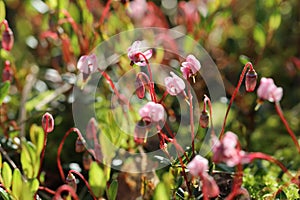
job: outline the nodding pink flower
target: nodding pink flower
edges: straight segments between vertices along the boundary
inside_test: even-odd
[[[83,79],[86,80],[90,74],[94,73],[97,69],[97,58],[95,54],[90,54],[92,55],[87,55],[81,56],[77,64],[77,69],[81,72],[83,73]]]
[[[202,179],[203,183],[203,187],[202,191],[203,191],[210,197],[214,197],[218,195],[219,195],[219,189],[214,179],[207,173],[208,167],[208,160],[199,155],[196,155],[192,161],[187,165],[187,169],[188,168],[190,173],[195,177],[199,177]]]
[[[188,163],[187,168],[188,168],[190,173],[194,176],[196,177],[200,175],[201,174],[202,174],[208,170],[208,160],[199,155],[196,155],[190,163]]]
[[[260,82],[259,88],[257,90],[257,94],[259,98],[263,100],[267,100],[271,102],[279,102],[281,99],[283,95],[283,90],[281,87],[277,87],[274,83],[273,79],[271,78],[267,78],[263,77]]]
[[[12,71],[10,62],[7,60],[5,61],[5,65],[2,72],[2,80],[3,82],[7,81],[12,82],[13,78],[13,73]]]
[[[236,164],[245,163],[248,159],[244,159],[245,153],[245,152],[238,149],[237,147],[238,141],[238,137],[232,132],[229,131],[225,133],[225,134],[221,141],[220,141],[216,138],[214,138],[214,142],[213,151],[214,154],[212,160],[216,163],[225,162],[228,166],[232,167],[238,165]]]
[[[188,55],[185,62],[182,63],[182,66],[180,70],[182,71],[183,75],[184,78],[187,79],[192,76],[196,76],[194,75],[200,70],[201,66],[200,62],[196,59],[194,55]]]
[[[54,121],[53,116],[49,113],[47,112],[43,115],[42,120],[42,127],[45,133],[47,134],[53,131],[54,127]]]
[[[170,72],[170,73],[172,77],[166,77],[164,81],[165,81],[166,89],[169,94],[173,96],[175,96],[181,93],[184,93],[185,85],[184,81],[174,73],[172,72]]]
[[[254,69],[249,69],[247,73],[246,72],[246,77],[245,81],[246,91],[249,92],[253,92],[256,86],[257,82],[257,74]]]
[[[164,107],[160,104],[152,102],[148,102],[147,104],[142,107],[139,111],[140,116],[145,120],[150,120],[150,122],[156,122],[163,121],[164,119]]]
[[[150,49],[146,51],[142,51],[146,49],[143,47],[141,47],[142,43],[141,41],[135,41],[128,49],[128,54],[127,54],[129,59],[131,60],[131,65],[136,64],[140,66],[146,66],[147,64],[146,60],[145,59],[146,58],[148,61],[152,56],[152,49]],[[144,57],[140,54],[142,54],[146,57],[144,58]]]

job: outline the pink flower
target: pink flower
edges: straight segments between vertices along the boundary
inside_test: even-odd
[[[186,79],[192,76],[193,76],[200,70],[201,66],[200,62],[195,58],[196,57],[192,55],[188,55],[185,62],[182,63],[182,66],[180,70],[182,71],[183,75],[184,78]]]
[[[214,154],[212,160],[217,163],[223,162],[227,164],[228,166],[232,167],[236,165],[241,163],[245,163],[246,162],[245,158],[244,160],[245,152],[240,150],[236,147],[238,143],[238,138],[234,133],[229,131],[230,132],[226,132],[222,140],[220,141],[216,138],[214,138],[214,142],[213,151]]]
[[[134,65],[134,63],[140,66],[145,66],[147,64],[145,60],[146,57],[147,61],[148,60],[152,57],[152,49],[150,49],[144,52],[141,51],[145,49],[145,47],[141,47],[142,43],[141,41],[135,41],[128,49],[128,57],[131,61]],[[144,56],[140,55],[143,54]],[[145,56],[145,58],[143,57]]]
[[[196,155],[193,159],[187,166],[187,167],[189,170],[189,171],[192,175],[197,177],[198,176],[201,174],[202,174],[208,170],[208,160],[199,155]]]
[[[263,77],[260,82],[259,89],[258,87],[257,93],[258,97],[263,100],[267,100],[271,102],[279,102],[281,99],[283,95],[283,90],[281,87],[277,87],[274,83],[273,79],[271,78],[267,78]]]
[[[219,189],[214,179],[206,172],[208,169],[208,160],[199,155],[196,155],[192,161],[187,165],[187,167],[192,175],[196,177],[200,177],[201,178],[203,182],[202,191],[207,195],[210,197],[214,197],[218,195],[219,195]]]
[[[86,80],[90,74],[94,73],[97,69],[97,58],[95,54],[90,54],[92,55],[87,55],[81,56],[77,64],[77,69],[84,74],[83,75],[84,80]]]
[[[152,102],[148,102],[147,104],[142,107],[139,111],[140,116],[144,119],[149,120],[153,122],[158,122],[164,120],[164,107],[160,104]]]
[[[172,72],[170,72],[170,73],[172,77],[166,77],[165,80],[166,89],[169,94],[173,96],[175,96],[181,93],[183,93],[185,88],[185,84],[183,80],[174,73]]]
[[[147,11],[147,4],[146,0],[134,0],[129,2],[128,11],[128,15],[132,18],[138,20],[142,19],[145,15]]]

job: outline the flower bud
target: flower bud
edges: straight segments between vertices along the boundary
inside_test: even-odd
[[[14,36],[12,30],[9,28],[7,28],[7,30],[6,28],[2,34],[2,48],[6,50],[6,51],[10,51],[12,49],[14,42]]]
[[[79,137],[78,136],[75,144],[75,152],[79,153],[85,151],[86,147],[85,149],[85,140],[83,138]]]
[[[10,62],[9,61],[5,61],[5,67],[3,68],[2,75],[2,82],[8,81],[11,82],[13,78],[13,73],[10,66]]]
[[[70,172],[69,172],[67,177],[66,178],[66,184],[72,187],[74,190],[75,192],[77,189],[76,179],[75,176]]]
[[[140,100],[141,99],[144,98],[145,94],[145,87],[143,82],[140,76],[138,75],[137,75],[135,83],[136,93],[136,94]]]
[[[47,112],[47,113],[44,114],[42,118],[42,127],[45,133],[49,133],[53,131],[54,127],[54,120],[51,114]]]
[[[257,80],[257,74],[254,69],[249,69],[247,73],[246,72],[246,77],[245,81],[246,91],[249,92],[253,92],[256,86]]]
[[[203,128],[207,128],[209,123],[209,116],[207,111],[202,111],[202,113],[201,113],[199,122],[201,127]]]
[[[90,166],[93,161],[92,156],[86,151],[83,155],[82,161],[83,163],[83,167],[85,170],[89,170],[90,168]]]

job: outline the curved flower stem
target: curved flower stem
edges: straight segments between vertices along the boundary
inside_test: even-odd
[[[216,136],[214,129],[212,117],[212,105],[210,100],[207,95],[204,95],[204,106],[203,111],[207,110],[206,109],[206,103],[208,104],[209,110],[210,121],[211,127],[211,136],[214,136],[212,137]]]
[[[249,66],[250,70],[254,70],[252,65],[249,61],[244,67],[239,79],[239,81],[232,95],[226,111],[222,127],[219,138],[221,139],[223,137],[225,129],[227,119],[230,109],[235,98],[238,92],[241,85],[247,69]]]
[[[60,143],[59,148],[58,146],[57,156],[56,161],[57,159],[57,165],[60,175],[61,179],[64,181],[65,181],[65,177],[61,163],[60,157],[63,146],[66,139],[72,132],[74,132],[78,135],[77,136],[83,139],[82,135],[78,129],[76,128],[70,128],[65,134],[63,138]]]
[[[74,190],[71,186],[65,184],[61,186],[56,190],[56,191],[54,195],[53,200],[57,200],[61,199],[61,196],[62,192],[67,191],[69,192],[74,200],[79,200],[79,198]]]
[[[0,24],[0,28],[3,24],[5,26],[5,30],[8,30],[9,26],[7,20],[5,18]]]
[[[48,132],[45,131],[46,130],[48,129],[48,124],[47,122],[46,127],[44,131],[44,141],[43,146],[43,147],[40,157],[40,165],[37,177],[38,181],[40,178],[40,177],[42,170],[42,166],[45,154],[46,146],[47,142]]]
[[[191,129],[192,145],[192,157],[196,156],[195,155],[195,150],[194,143],[195,139],[194,126],[194,120],[193,109],[192,96],[190,87],[189,86],[187,90],[188,92],[189,105],[190,111],[189,109],[190,113],[190,123]]]
[[[169,94],[168,91],[165,91],[163,95],[159,101],[158,102],[158,103],[162,103],[162,102],[168,95]]]
[[[96,196],[91,189],[91,188],[88,182],[81,173],[75,170],[69,170],[69,174],[70,173],[76,174],[79,178],[80,176],[80,180],[81,178],[82,180],[85,184],[87,188],[94,200],[97,200],[97,197]]]
[[[291,129],[287,121],[284,116],[279,102],[275,102],[275,106],[277,113],[279,116],[285,127],[293,141],[297,148],[299,155],[300,153],[300,146],[298,142],[297,138],[294,133]]]
[[[252,152],[254,153],[249,153],[249,155],[247,156],[250,160],[251,163],[254,159],[261,159],[266,160],[275,164],[281,168],[283,172],[287,174],[289,177],[293,178],[293,176],[283,164],[279,161],[271,156],[268,155],[260,152]]]
[[[109,12],[110,5],[112,1],[113,0],[108,0],[103,11],[101,15],[101,17],[99,21],[99,24],[102,25]]]
[[[44,186],[39,186],[38,190],[44,191],[50,194],[55,195],[55,191],[52,190]]]
[[[148,72],[149,72],[150,85],[150,89],[151,93],[150,91],[152,101],[156,103],[157,101],[155,91],[153,80],[152,72],[150,66],[149,62],[145,55],[142,53],[140,52],[135,55],[140,56],[142,56],[144,59],[147,65]]]

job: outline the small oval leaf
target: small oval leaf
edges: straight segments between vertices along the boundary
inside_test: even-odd
[[[6,82],[0,84],[0,105],[1,105],[5,97],[8,95],[10,84],[7,80]]]
[[[100,197],[103,195],[106,185],[105,175],[102,169],[98,164],[97,162],[93,162],[90,167],[89,174],[89,183],[91,187],[91,189],[96,196],[96,197]]]
[[[6,188],[10,188],[11,187],[12,179],[12,171],[8,163],[6,162],[3,163],[2,174],[3,180],[3,184]]]
[[[12,194],[18,199],[20,199],[22,190],[23,185],[22,187],[23,180],[22,182],[22,176],[20,171],[17,167],[16,169],[14,169],[12,180]]]
[[[5,5],[3,1],[1,0],[0,1],[0,22],[2,22],[5,18],[6,14]]]
[[[108,192],[108,199],[111,200],[115,200],[117,196],[118,187],[118,183],[117,180],[113,180],[109,187]]]

